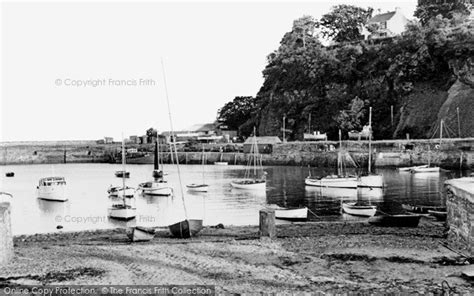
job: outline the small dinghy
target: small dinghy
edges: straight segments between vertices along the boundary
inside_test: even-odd
[[[14,177],[15,173],[13,172],[6,172],[5,175],[7,177]]]
[[[430,211],[435,211],[446,212],[446,207],[440,206],[420,205],[414,205],[406,204],[402,204],[402,208],[406,211],[419,214],[426,214]]]
[[[116,177],[121,178],[129,178],[130,176],[130,172],[124,171],[116,171],[115,174]]]
[[[127,235],[132,242],[138,242],[149,241],[153,239],[155,235],[155,230],[154,228],[150,228],[139,226],[138,226],[127,229]]]
[[[197,192],[207,192],[209,187],[209,185],[205,184],[193,184],[195,183],[186,185],[188,191]]]
[[[373,225],[377,226],[390,227],[417,227],[422,216],[420,215],[415,215],[399,214],[397,215],[380,215],[369,218],[368,222]]]
[[[376,206],[372,205],[365,205],[359,204],[356,202],[351,202],[349,203],[343,203],[342,206],[343,211],[348,214],[355,216],[367,217],[371,217],[375,215],[376,211]]]
[[[421,165],[419,166],[415,166],[405,167],[401,167],[397,169],[400,172],[410,172],[410,171],[415,169],[428,167],[428,165]]]
[[[289,208],[281,207],[277,205],[270,205],[266,208],[274,210],[276,219],[286,220],[293,221],[303,221],[307,220],[308,211],[308,207],[293,208]]]
[[[172,235],[177,238],[189,238],[195,236],[203,227],[203,222],[202,220],[194,219],[187,219],[180,222],[173,224],[169,226],[169,229]]]

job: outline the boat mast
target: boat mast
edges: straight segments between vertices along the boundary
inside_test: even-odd
[[[176,140],[174,136],[174,131],[172,121],[171,111],[168,93],[164,63],[162,58],[161,60],[162,70],[166,97],[168,110],[169,119],[173,146],[176,159],[176,164],[177,168],[178,176],[181,192],[181,196],[183,204],[185,219],[188,220],[187,208],[186,207],[184,196],[184,192],[182,184],[181,174],[180,173],[179,160],[176,147]],[[173,153],[173,151],[170,152]]]
[[[204,171],[205,165],[205,158],[204,143],[202,145],[202,172],[203,180],[203,184],[205,184],[205,175]]]
[[[257,145],[256,133],[256,129],[254,126],[254,138],[253,136],[254,141],[253,145],[254,145],[253,153],[254,163],[254,175],[256,178],[257,174],[257,148],[258,150]]]
[[[372,130],[371,126],[372,118],[372,107],[369,107],[369,147],[368,164],[368,172],[370,175],[371,171],[371,146]]]
[[[123,188],[122,193],[123,191],[122,198],[124,205],[126,205],[125,200],[126,187],[125,182],[126,167],[125,164],[126,160],[125,159],[125,150],[124,137],[122,132],[122,182]]]
[[[342,154],[341,156],[342,150],[342,136],[340,128],[339,130],[339,149],[337,159],[337,167],[338,173],[337,171],[338,176],[341,176],[342,174]]]
[[[443,129],[443,124],[444,120],[442,118],[440,121],[440,132],[439,143],[440,147],[442,143]],[[449,138],[449,135],[448,136]]]

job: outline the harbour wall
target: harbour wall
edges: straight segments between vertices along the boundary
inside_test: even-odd
[[[372,141],[372,158],[375,167],[399,167],[429,163],[449,169],[474,169],[474,138],[462,138],[464,139],[422,140],[394,140]],[[1,143],[0,164],[84,163],[115,163],[120,162],[121,143],[99,144],[93,141],[73,141],[69,142],[21,142]],[[337,157],[338,142],[328,141],[324,142],[291,142],[272,145],[271,153],[260,155],[264,165],[289,165],[321,167],[334,167]],[[205,146],[207,163],[211,164],[218,161],[223,161],[231,164],[246,164],[249,158],[249,154],[238,152],[224,152],[228,151],[242,151],[242,144],[209,144]],[[139,153],[127,155],[127,163],[134,164],[152,164],[154,144],[127,144],[125,148],[137,148]],[[344,141],[342,145],[360,166],[366,166],[368,159],[368,141]],[[189,164],[200,164],[202,160],[202,151],[184,152],[185,148],[181,147],[178,153],[180,163]],[[172,159],[170,153],[165,151],[160,154],[166,163],[170,163]]]
[[[10,203],[6,202],[0,202],[0,266],[4,265],[10,261],[13,257],[14,253],[13,248],[13,240],[11,228],[10,212]]]
[[[451,244],[459,249],[467,251],[471,256],[474,255],[474,178],[469,178],[452,179],[445,182],[447,214],[448,234],[448,239]]]

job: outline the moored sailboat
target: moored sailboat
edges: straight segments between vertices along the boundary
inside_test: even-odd
[[[206,162],[204,149],[204,145],[203,144],[202,151],[202,174],[203,182],[200,184],[194,184],[196,183],[188,184],[186,186],[188,190],[188,191],[199,192],[207,192],[209,187],[210,186],[205,183],[205,162]]]
[[[121,198],[121,202],[117,202],[113,204],[108,210],[108,216],[111,218],[127,220],[135,218],[137,209],[134,205],[134,196],[130,195],[131,188],[127,188],[125,181],[125,176],[122,176],[122,187],[117,189],[117,196]],[[124,139],[122,139],[122,161],[123,171],[125,171],[125,148]]]
[[[263,170],[261,159],[259,155],[256,134],[256,130],[254,126],[253,142],[251,148],[250,155],[245,173],[244,178],[240,179],[235,179],[231,181],[231,186],[237,189],[266,190],[266,174]],[[253,174],[251,173],[253,170]]]
[[[372,173],[372,148],[371,144],[372,140],[372,107],[369,107],[369,113],[368,138],[369,146],[368,151],[369,149],[368,156],[368,167],[367,174],[360,175],[358,179],[358,187],[380,188],[384,186],[383,176],[378,174]]]
[[[354,167],[355,163],[347,151],[342,150],[342,138],[340,129],[339,131],[339,148],[337,156],[337,175],[329,175],[325,177],[320,177],[320,178],[309,175],[309,176],[305,178],[305,185],[308,186],[324,187],[343,188],[349,188],[356,189],[358,185],[356,176],[347,175],[345,162],[347,160],[351,162]]]
[[[152,175],[154,179],[153,181],[143,182],[145,183],[140,183],[138,187],[143,193],[147,195],[162,196],[168,196],[172,195],[173,191],[172,187],[168,183],[164,178],[164,173],[162,168],[160,168],[160,163],[163,168],[163,166],[160,162],[161,159],[160,156],[159,144],[158,139],[155,143],[154,169]]]

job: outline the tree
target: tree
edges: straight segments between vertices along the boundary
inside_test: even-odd
[[[151,127],[152,128],[150,128],[146,131],[146,135],[148,140],[148,142],[153,142],[157,137],[157,130]]]
[[[465,1],[453,0],[442,1],[424,0],[420,0],[414,14],[420,21],[424,25],[428,25],[429,21],[440,15],[444,18],[451,19],[456,13],[465,15],[469,15],[472,5]]]
[[[361,33],[362,28],[372,16],[373,9],[369,8],[365,9],[350,5],[338,5],[333,7],[332,11],[322,16],[318,24],[318,26],[321,30],[322,35],[327,38],[330,38],[337,42],[357,41],[362,39],[363,37]]]
[[[222,123],[228,126],[228,128],[234,130],[238,130],[240,126],[250,119],[255,106],[255,99],[250,96],[239,96],[234,98],[234,100],[225,104],[222,108],[218,110],[217,120]]]
[[[362,119],[366,116],[365,109],[365,102],[358,97],[355,97],[351,102],[349,110],[343,110],[339,112],[335,119],[341,129],[346,131],[355,130],[360,130],[362,126]]]

